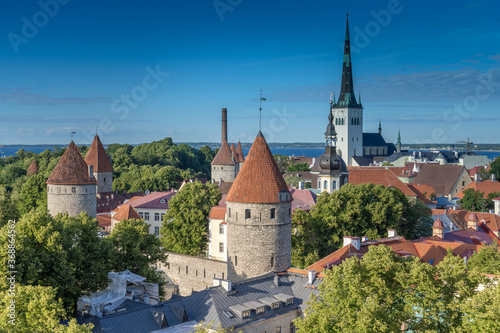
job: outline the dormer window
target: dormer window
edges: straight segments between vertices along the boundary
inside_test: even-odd
[[[164,204],[165,202],[164,198],[163,200],[162,198],[160,201],[161,204]]]
[[[280,192],[279,193],[279,199],[281,202],[285,202],[289,201],[289,197],[290,193],[287,191],[282,191]]]
[[[242,318],[245,318],[250,316],[250,310],[246,310],[248,311],[243,311],[242,314]]]

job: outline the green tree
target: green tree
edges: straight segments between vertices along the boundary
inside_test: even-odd
[[[14,298],[9,295],[9,291],[0,291],[0,307],[1,311],[0,326],[0,331],[4,332],[21,333],[33,333],[38,332],[43,333],[47,332],[74,333],[92,333],[93,324],[79,326],[73,318],[66,327],[58,322],[65,317],[65,311],[62,300],[56,298],[56,290],[51,287],[17,285]],[[15,320],[11,322],[10,310],[11,300],[15,300]]]
[[[208,240],[208,216],[210,212],[210,208],[218,204],[222,196],[216,184],[203,184],[198,181],[187,184],[174,196],[169,200],[169,208],[164,216],[163,224],[160,230],[160,238],[164,247],[169,251],[191,255],[203,255],[206,249]]]
[[[47,205],[47,187],[46,183],[47,179],[42,174],[38,174],[30,177],[26,182],[22,184],[21,189],[19,196],[18,206],[20,214],[22,215],[28,212],[33,209]]]
[[[289,156],[277,154],[274,154],[273,156],[278,166],[278,167],[282,174],[285,173],[290,166],[292,162]]]
[[[500,179],[500,156],[496,158],[495,159],[490,165],[490,168],[488,172],[489,177],[490,176],[493,174],[497,175],[496,176],[496,179]]]
[[[500,252],[498,248],[498,244],[492,244],[482,248],[471,257],[468,261],[467,265],[468,269],[476,271],[480,273],[500,275]]]
[[[479,333],[500,332],[500,321],[497,319],[500,318],[500,287],[492,281],[488,281],[483,291],[479,291],[463,303],[461,309],[464,314],[463,325],[457,332],[471,333]]]
[[[396,229],[399,234],[409,239],[430,235],[431,231],[432,221],[430,217],[431,210],[415,200],[409,199],[398,189],[368,183],[357,185],[349,184],[342,186],[340,190],[329,194],[324,192],[318,197],[317,202],[311,211],[310,226],[312,247],[322,257],[327,255],[341,247],[343,236],[367,236],[371,239],[381,238],[386,236],[387,229],[392,228]],[[309,254],[305,252],[304,257]]]
[[[474,188],[464,189],[463,193],[464,197],[457,202],[461,205],[463,209],[471,211],[486,211],[486,202],[484,197],[484,193],[478,190],[472,189]]]
[[[12,196],[10,192],[8,192],[6,186],[0,185],[0,229],[4,225],[8,223],[9,220],[15,220],[19,219],[19,212],[17,208],[17,202]]]
[[[162,249],[160,240],[154,235],[149,233],[149,224],[137,219],[131,219],[122,221],[116,225],[110,235],[108,236],[117,251],[116,257],[113,262],[115,271],[122,271],[127,269],[134,273],[146,278],[148,282],[154,283],[158,283],[161,297],[164,289],[165,281],[161,271],[156,270],[156,264],[160,262],[166,265],[167,261],[167,256],[164,250]]]
[[[290,166],[288,166],[287,171],[290,172],[306,171],[310,171],[309,164],[305,162],[301,163],[296,163],[292,162]]]
[[[292,215],[292,233],[291,240],[292,246],[291,261],[293,267],[304,268],[319,260],[320,258],[318,252],[314,247],[311,235],[312,233],[309,222],[310,214],[300,209],[296,209]]]

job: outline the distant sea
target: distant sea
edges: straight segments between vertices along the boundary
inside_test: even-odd
[[[324,152],[324,148],[271,148],[272,154],[278,154],[288,156],[299,156],[314,157],[318,157]],[[47,149],[54,150],[53,146],[7,146],[5,147],[0,147],[0,156],[12,156],[21,149],[39,154]],[[480,155],[484,155],[493,160],[500,155],[500,151],[474,151]],[[248,153],[250,149],[246,148],[243,151],[246,157]]]

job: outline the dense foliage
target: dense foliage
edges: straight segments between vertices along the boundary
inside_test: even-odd
[[[307,163],[298,163],[294,161],[292,157],[284,155],[278,154],[273,155],[273,156],[279,168],[282,173],[288,172],[299,171],[310,171],[309,164]]]
[[[464,194],[463,198],[457,202],[461,205],[463,209],[471,211],[477,211],[488,212],[489,210],[494,208],[494,204],[492,200],[500,196],[500,192],[492,192],[485,196],[484,192],[471,188],[463,190],[463,194]]]
[[[331,194],[324,192],[318,197],[316,204],[308,215],[296,210],[292,219],[293,226],[295,231],[292,236],[292,265],[296,267],[305,267],[311,264],[316,260],[333,252],[342,246],[343,236],[368,236],[370,240],[387,236],[387,229],[396,229],[399,234],[409,239],[413,239],[431,235],[432,222],[430,209],[419,201],[410,199],[397,189],[368,183],[359,185],[347,184]]]
[[[218,204],[222,196],[216,184],[211,183],[203,184],[198,181],[185,184],[182,188],[169,202],[169,209],[164,216],[163,224],[160,230],[160,237],[164,247],[168,250],[177,253],[192,255],[203,255],[206,250],[208,239],[208,217],[210,212],[210,208]]]
[[[468,270],[462,258],[455,256],[449,251],[443,261],[434,266],[422,262],[417,258],[401,258],[394,254],[391,249],[383,245],[371,246],[361,261],[355,255],[327,272],[327,276],[319,287],[319,295],[311,297],[304,319],[299,318],[294,321],[300,332],[396,332],[402,329],[417,332],[497,332],[500,328],[500,324],[497,319],[500,314],[499,302],[500,290],[492,281],[473,270]],[[478,291],[479,282],[485,284],[486,291]]]

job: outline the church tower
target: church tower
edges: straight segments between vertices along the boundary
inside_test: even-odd
[[[349,30],[348,18],[347,20],[346,32],[345,39],[343,65],[342,73],[341,90],[337,102],[332,103],[331,108],[331,112],[334,118],[334,123],[336,127],[338,138],[338,145],[337,154],[346,162],[347,166],[353,165],[352,160],[353,156],[363,156],[363,109],[361,102],[357,102],[355,97],[353,85],[352,68],[350,49]]]
[[[336,146],[337,136],[333,122],[333,117],[330,112],[328,119],[330,120],[325,133],[326,144],[325,145],[325,152],[319,161],[321,170],[318,179],[318,189],[331,193],[335,191],[348,182],[348,172],[344,161],[336,154]]]
[[[97,134],[95,137],[86,155],[85,160],[86,163],[93,166],[93,173],[94,177],[97,181],[97,193],[112,192],[112,188],[113,168],[111,164],[110,160]]]
[[[67,212],[70,216],[75,216],[83,212],[95,218],[96,216],[96,193],[97,183],[94,177],[92,166],[88,166],[72,140],[68,147],[54,169],[47,181],[47,205],[49,213],[54,216],[58,213],[63,213]]]
[[[227,232],[228,278],[233,281],[237,281],[262,275],[271,272],[278,272],[286,270],[291,264],[291,195],[262,133],[259,131],[240,171],[226,197],[227,208],[226,212]]]

